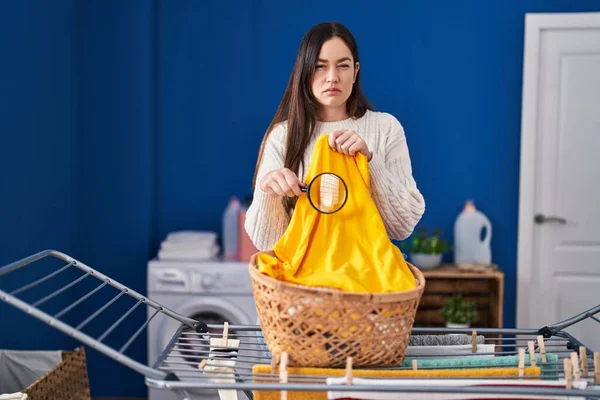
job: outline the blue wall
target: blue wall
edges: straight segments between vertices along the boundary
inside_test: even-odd
[[[261,63],[255,52],[259,45],[255,33],[258,9],[252,2],[242,1],[234,6],[227,2],[162,2],[159,10],[158,73],[158,184],[157,188],[158,232],[161,239],[169,232],[178,229],[205,229],[219,231],[222,211],[231,195],[248,195],[257,154],[257,144],[265,120],[256,116],[258,102],[256,93],[263,90],[256,75]]]
[[[155,106],[156,98],[155,53],[156,11],[153,2],[144,0],[124,3],[120,0],[78,2],[79,100],[80,131],[79,146],[81,175],[77,188],[79,195],[81,232],[75,253],[79,259],[138,292],[146,293],[145,264],[152,255],[151,243],[155,221],[155,188],[156,176],[155,161],[156,153]],[[88,357],[92,393],[97,396],[138,396],[145,393],[145,385],[140,375],[99,353],[90,350]],[[107,337],[107,344],[120,348],[145,321],[144,307],[140,307],[115,333]],[[87,332],[96,338],[113,322],[129,308],[121,301],[100,316],[96,322],[97,329],[91,326]],[[124,354],[146,363],[146,339],[142,335]],[[106,302],[108,298],[93,298],[88,304],[88,316]],[[117,379],[125,383],[116,385]]]
[[[135,290],[146,293],[145,263],[156,252],[151,247],[156,224],[155,210],[156,154],[155,106],[156,102],[156,6],[150,1],[124,2],[112,0],[102,1],[49,3],[45,1],[3,3],[0,7],[0,116],[1,147],[0,168],[4,190],[0,202],[0,266],[48,247],[62,250]],[[0,305],[0,321],[17,321],[16,328],[0,330],[0,348],[71,349],[79,344],[63,334],[9,307]],[[93,396],[143,396],[146,390],[142,376],[88,348],[87,355]],[[107,337],[107,343],[119,349],[146,318],[142,312],[133,314],[115,333]],[[98,295],[68,314],[66,320],[80,322],[109,300]],[[129,304],[114,304],[113,313],[99,316],[86,332],[98,337]],[[95,285],[82,282],[77,293],[61,297],[50,306],[57,312]],[[146,339],[142,336],[125,354],[146,363]],[[8,275],[2,282],[2,288],[18,288],[24,277]],[[30,300],[42,298],[42,291],[28,293]],[[117,377],[125,384],[116,385]]]
[[[70,253],[77,248],[79,202],[77,192],[79,158],[77,152],[78,143],[77,84],[76,77],[77,65],[75,35],[76,14],[73,2],[64,1],[58,4],[46,2],[9,2],[0,4],[0,178],[2,189],[0,200],[0,266],[48,247],[60,248]],[[73,347],[75,343],[61,333],[7,306],[0,304],[0,348],[29,348],[36,349]],[[25,278],[20,275],[10,275],[2,280],[2,287],[20,288]],[[61,299],[57,306],[68,304],[69,299]]]
[[[471,197],[494,225],[493,258],[506,273],[505,326],[514,327],[521,89],[524,12],[599,11],[597,0],[527,0],[520,2],[384,2],[359,11],[365,3],[352,1],[340,4],[307,1],[298,6],[270,0],[240,1],[235,5],[218,2],[98,1],[48,3],[35,1],[4,3],[0,7],[0,133],[0,173],[4,190],[0,200],[0,264],[6,263],[48,247],[56,248],[71,254],[134,289],[145,293],[147,259],[155,255],[160,240],[170,231],[181,229],[220,230],[220,215],[230,195],[248,195],[257,148],[284,89],[302,35],[311,25],[324,20],[340,20],[350,27],[360,44],[364,89],[378,109],[395,114],[406,128],[415,175],[428,204],[423,226],[440,226],[451,235],[453,221],[466,199]],[[71,348],[77,343],[34,320],[0,304],[0,319],[20,323],[20,331],[0,330],[0,348]],[[143,378],[90,349],[88,353],[93,396],[145,396]],[[127,353],[145,363],[146,339],[141,337]],[[110,338],[117,347],[129,338],[120,331]],[[92,313],[102,302],[90,302],[80,315]],[[138,327],[146,316],[138,314],[129,322]]]

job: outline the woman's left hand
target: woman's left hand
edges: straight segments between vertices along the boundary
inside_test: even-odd
[[[357,153],[361,153],[365,155],[370,162],[372,155],[365,141],[353,130],[339,130],[337,131],[333,131],[329,136],[329,146],[335,151],[348,155],[353,156]]]

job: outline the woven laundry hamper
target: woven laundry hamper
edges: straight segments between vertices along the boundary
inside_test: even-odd
[[[351,293],[335,289],[306,286],[280,281],[259,272],[256,263],[257,253],[251,257],[249,269],[256,306],[264,338],[268,348],[276,360],[282,352],[287,352],[289,366],[338,367],[345,365],[347,357],[353,357],[353,366],[385,366],[400,365],[404,359],[415,316],[425,285],[423,274],[414,265],[408,264],[416,280],[417,288],[397,293]],[[265,252],[270,255],[275,256],[273,252]]]
[[[62,351],[62,362],[22,391],[24,393],[28,395],[28,400],[54,400],[59,399],[82,400],[90,400],[91,398],[86,358],[84,347],[80,347],[73,351]]]

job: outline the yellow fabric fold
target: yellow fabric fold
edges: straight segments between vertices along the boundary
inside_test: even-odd
[[[350,292],[384,293],[408,290],[416,287],[415,279],[398,247],[392,243],[388,236],[382,219],[370,194],[370,176],[367,158],[360,153],[352,157],[334,151],[328,146],[328,134],[323,134],[317,139],[306,175],[307,184],[321,172],[332,172],[342,177],[348,187],[348,198],[344,207],[334,214],[322,214],[312,207],[306,194],[299,196],[290,224],[272,250],[275,256],[260,252],[256,258],[259,271],[274,278],[288,282],[310,286],[334,288]]]
[[[389,378],[473,378],[496,377],[519,377],[519,368],[508,367],[510,368],[483,368],[447,369],[415,370],[355,369],[351,372],[354,377]],[[289,382],[294,382],[294,377],[299,376],[345,376],[345,370],[336,368],[289,367],[287,367]],[[271,376],[271,366],[264,364],[256,364],[251,368],[254,375],[254,382],[274,383],[274,379],[278,379],[278,366]],[[327,400],[327,392],[316,392],[288,391],[288,400],[298,399],[307,400]],[[255,390],[254,395],[254,400],[280,400],[280,391],[265,391]],[[525,367],[523,371],[524,376],[541,376],[541,369],[538,365],[534,367]],[[260,379],[262,374],[264,378]]]

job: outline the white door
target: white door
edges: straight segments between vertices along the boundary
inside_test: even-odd
[[[600,13],[582,13],[578,14],[535,14],[526,16],[525,58],[524,64],[518,254],[517,328],[537,328],[560,321],[600,304]],[[588,320],[566,330],[593,350],[600,351],[600,323]]]

